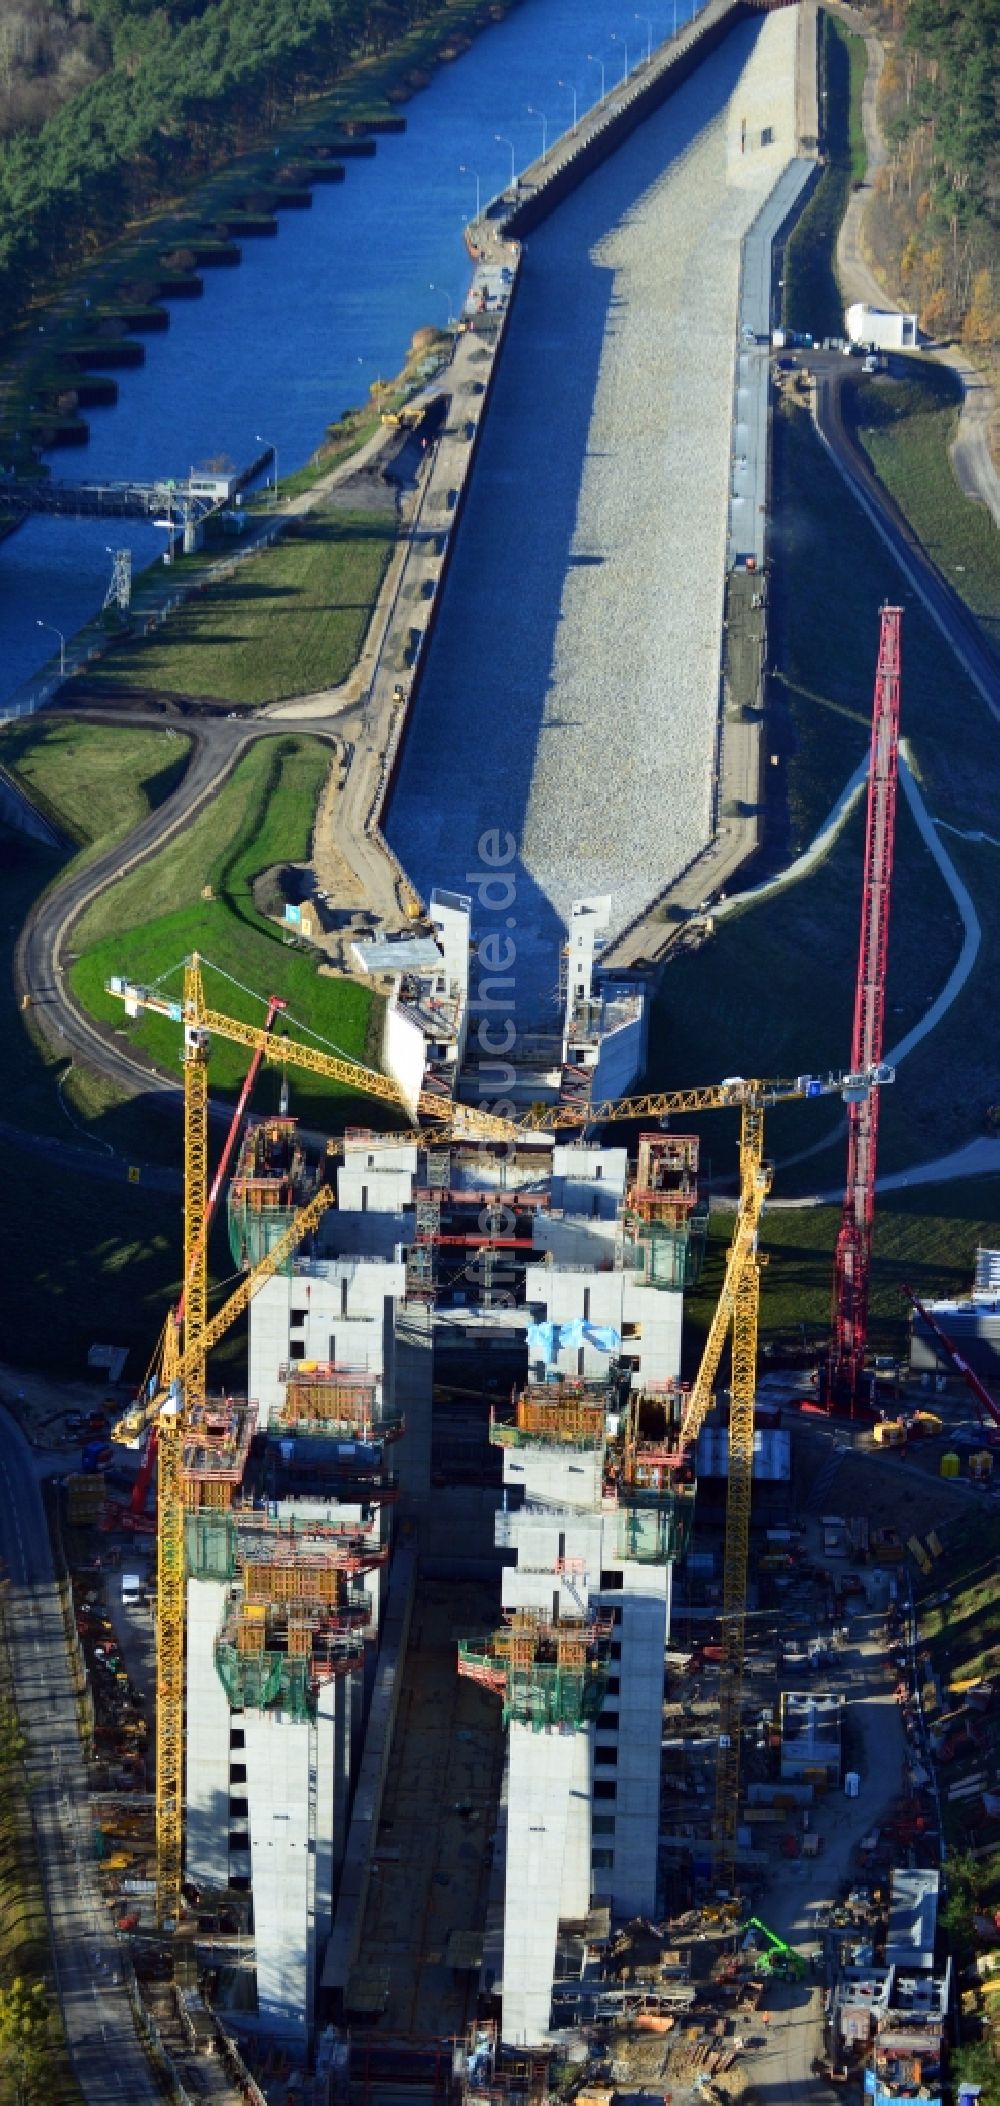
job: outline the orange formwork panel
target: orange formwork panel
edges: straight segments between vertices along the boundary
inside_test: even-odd
[[[313,1556],[294,1563],[248,1563],[243,1568],[243,1581],[246,1600],[256,1602],[306,1601],[335,1605],[340,1603],[344,1586],[344,1571],[328,1557]]]

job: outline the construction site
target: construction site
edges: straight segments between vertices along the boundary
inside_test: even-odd
[[[1000,1257],[983,1248],[968,1296],[940,1305],[912,1294],[909,1357],[888,1363],[871,1350],[870,1299],[885,1031],[903,663],[903,609],[883,606],[876,639],[853,1027],[842,1069],[774,1078],[739,1075],[643,1094],[652,951],[644,910],[682,880],[709,894],[754,850],[754,824],[722,826],[725,767],[760,772],[752,706],[763,667],[768,558],[755,493],[765,488],[771,246],[809,179],[797,85],[815,12],[748,3],[711,13],[703,97],[640,134],[644,206],[569,229],[604,251],[634,307],[596,380],[583,451],[599,485],[602,437],[623,464],[615,359],[635,365],[634,319],[651,345],[643,269],[681,182],[702,184],[698,240],[671,260],[681,278],[726,234],[709,376],[719,420],[708,465],[692,442],[662,561],[676,570],[682,529],[700,590],[673,595],[674,629],[650,639],[615,736],[605,859],[580,852],[582,744],[618,683],[616,634],[594,641],[592,584],[576,570],[550,664],[527,614],[512,658],[497,652],[495,701],[539,705],[534,761],[515,710],[513,804],[487,813],[479,757],[410,745],[394,791],[392,845],[413,872],[399,920],[352,939],[352,969],[386,998],[380,1068],[346,1057],[263,988],[255,1024],[212,1004],[223,967],[186,956],[181,994],[109,977],[124,1016],[174,1026],[183,1079],[182,1286],[143,1373],[107,1352],[108,1403],[69,1427],[81,1464],[48,1487],[82,1727],[90,1835],[103,1916],[143,2045],[169,2095],[271,2106],[657,2106],[975,2100],[950,2088],[949,2055],[990,2006],[992,1967],[960,1977],[945,1916],[949,1854],[991,1859],[1000,1844],[1000,1712],[987,1649],[965,1660],[947,1626],[951,1584],[978,1536],[989,1573],[996,1544]],[[777,1176],[767,1144],[772,1109],[833,1108],[846,1130],[843,1197],[824,1344],[771,1369],[760,1355],[761,1223]],[[443,622],[425,670],[444,747],[468,727],[468,649]],[[327,1136],[295,1117],[301,1075],[342,1084],[370,1122]],[[585,487],[570,561],[597,562],[586,528],[637,502],[627,474],[615,489]],[[420,785],[427,768],[469,790],[445,853]],[[694,346],[681,319],[645,386],[683,400]],[[243,1050],[248,1068],[231,1117],[209,1101],[212,1047]],[[555,238],[533,236],[530,299],[561,299]],[[476,542],[488,530],[473,503],[463,549],[495,616],[502,590]],[[582,714],[552,773],[550,730],[567,704]],[[726,1255],[708,1272],[710,1209],[726,1216]],[[709,1280],[712,1306],[695,1339],[684,1303]],[[264,1068],[280,1073],[276,1111],[252,1108]]]
[[[839,1076],[744,1082],[596,1106],[557,1101],[510,1123],[454,1100],[432,1136],[354,1132],[324,1155],[288,1113],[247,1124],[228,1189],[230,1237],[245,1266],[241,1285],[211,1318],[202,1299],[209,1202],[205,1092],[212,1031],[255,1034],[207,1007],[196,960],[178,1010],[185,1043],[188,1285],[148,1384],[110,1432],[138,1461],[129,1498],[111,1494],[99,1428],[66,1492],[66,1534],[81,1561],[76,1620],[92,1693],[91,1779],[108,1911],[155,2003],[175,2014],[174,2067],[224,2052],[237,2095],[341,2102],[765,2098],[778,2070],[808,2087],[873,2075],[877,2100],[939,2097],[949,2034],[950,1960],[935,1931],[943,1814],[934,1768],[955,1742],[981,1764],[992,1735],[992,1686],[970,1688],[957,1732],[918,1645],[911,1578],[947,1571],[949,1532],[991,1488],[993,1446],[984,1434],[962,1470],[961,1409],[939,1368],[967,1366],[933,1307],[915,1311],[914,1409],[871,1363],[865,1318],[876,1102],[892,1075],[876,1061]],[[773,1103],[845,1098],[851,1135],[829,1354],[820,1370],[757,1373],[758,1226],[770,1181],[763,1126]],[[698,1139],[662,1122],[714,1110],[740,1115],[740,1196],[721,1296],[695,1379],[681,1380],[684,1295],[700,1274],[706,1225]],[[212,1394],[207,1356],[248,1312],[248,1395]],[[993,1356],[996,1257],[985,1252],[965,1323]],[[253,1056],[293,1073],[334,1057],[261,1028]],[[906,1541],[893,1477],[908,1444],[924,1491]],[[578,1136],[621,1121],[639,1134],[633,1151]],[[896,692],[887,615],[875,706]],[[1000,1417],[986,1379],[966,1380],[990,1428]],[[877,843],[887,778],[873,772],[870,828]],[[994,1815],[974,1783],[958,1805]],[[880,1052],[878,1010],[858,1031]]]
[[[88,1708],[99,1867],[110,1918],[171,2035],[174,2072],[201,2070],[206,2044],[236,2095],[325,2106],[407,2101],[768,2099],[778,2082],[804,2098],[842,2081],[880,2100],[943,2097],[952,1998],[949,1957],[936,1928],[942,1849],[958,1818],[991,1821],[992,1684],[973,1680],[955,1708],[920,1645],[913,1593],[948,1570],[949,1544],[993,1487],[996,1256],[984,1251],[968,1310],[913,1304],[912,1376],[871,1356],[868,1312],[883,1044],[902,666],[900,608],[884,608],[877,647],[852,1057],[844,1073],[725,1081],[671,1093],[602,1097],[601,1077],[635,1070],[605,1045],[642,1012],[600,970],[603,901],[577,902],[567,951],[562,1060],[534,1070],[534,1103],[487,1109],[464,1086],[472,901],[435,893],[426,925],[395,944],[384,1075],[324,1050],[266,998],[256,1027],[208,1004],[208,961],[188,959],[180,998],[112,979],[126,1013],[176,1024],[184,1074],[184,1285],[144,1381],[111,1425],[94,1413],[63,1515]],[[846,1107],[847,1153],[828,1342],[817,1363],[763,1376],[758,1366],[759,1227],[773,1179],[764,1130],[771,1107],[835,1101]],[[700,1124],[716,1112],[735,1125],[738,1194],[720,1290],[696,1368],[685,1354],[684,1299],[700,1282],[708,1223]],[[297,1072],[344,1080],[407,1123],[324,1142],[293,1115]],[[243,1046],[250,1064],[221,1152],[210,1139],[208,1068],[215,1038]],[[239,1284],[209,1313],[208,1236],[224,1209]],[[210,1354],[246,1318],[246,1379],[234,1389],[210,1381]],[[265,1064],[281,1071],[279,1113],[254,1116],[251,1093]],[[970,1765],[949,1817],[936,1774],[959,1751]],[[983,1423],[964,1458],[966,1395]]]

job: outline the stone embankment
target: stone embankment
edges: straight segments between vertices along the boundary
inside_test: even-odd
[[[798,163],[782,212],[791,212],[812,165],[804,156],[802,70],[814,8],[777,10],[762,24],[720,0],[623,95],[619,140],[603,106],[522,178],[518,200],[499,200],[473,233],[473,245],[488,264],[507,234],[529,235],[514,269],[519,318],[490,374],[489,411],[441,614],[425,635],[417,670],[421,682],[388,822],[392,844],[418,889],[466,889],[482,831],[508,828],[518,841],[518,1012],[544,1022],[556,983],[559,947],[572,898],[610,892],[617,931],[632,926],[630,964],[652,956],[666,934],[661,895],[711,847],[714,862],[694,876],[695,904],[754,846],[759,802],[759,680],[765,645],[763,594],[750,593],[746,613],[759,617],[728,681],[736,696],[731,727],[720,741],[720,656],[728,547],[738,506],[751,522],[744,548],[763,552],[758,510],[766,500],[766,407],[771,237],[766,208]],[[752,381],[734,367],[742,299],[758,300],[758,274],[744,286],[744,239],[756,224],[767,249],[760,354]],[[732,420],[737,379],[764,408],[736,475]],[[664,101],[672,60],[685,85]],[[651,932],[644,913],[660,894],[660,918]]]

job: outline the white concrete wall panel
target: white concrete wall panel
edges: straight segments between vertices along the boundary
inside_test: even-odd
[[[410,1111],[414,1113],[422,1084],[426,1058],[426,1041],[420,1025],[412,1018],[401,1013],[394,993],[385,1008],[383,1035],[383,1066],[397,1084]]]
[[[510,2045],[543,2043],[548,2031],[557,1930],[567,1893],[578,1899],[586,1887],[589,1899],[589,1847],[583,1846],[579,1823],[573,1822],[572,1842],[583,1863],[568,1865],[570,1795],[580,1780],[578,1739],[587,1749],[587,1736],[542,1732],[514,1723],[510,1729],[507,1846],[504,1910],[503,2037]]]
[[[214,1645],[221,1625],[227,1589],[223,1582],[190,1579],[187,1583],[186,1730],[185,1745],[185,1875],[195,1882],[224,1889],[229,1880],[230,1708],[215,1666]]]
[[[258,2005],[262,2026],[276,2036],[304,2040],[312,2020],[316,1961],[315,1884],[312,1806],[315,1783],[316,1735],[312,1722],[281,1719],[269,1713],[247,1713],[242,1718],[246,1737],[247,1794],[249,1801]]]

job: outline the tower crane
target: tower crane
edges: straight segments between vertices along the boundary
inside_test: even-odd
[[[864,877],[852,1041],[852,1064],[857,1070],[882,1062],[890,903],[898,770],[902,608],[885,606],[881,609],[879,650],[874,699],[869,772]],[[833,1333],[828,1379],[829,1394],[845,1396],[853,1405],[864,1364],[867,1339],[871,1252],[874,1218],[879,1101],[877,1092],[848,1106],[847,1170],[841,1223],[835,1251]]]
[[[421,1140],[513,1140],[535,1133],[725,1109],[740,1110],[740,1195],[724,1281],[694,1386],[686,1399],[675,1457],[679,1465],[694,1443],[713,1402],[713,1386],[730,1326],[733,1334],[723,1608],[723,1643],[715,1834],[719,1870],[731,1877],[735,1851],[760,1273],[757,1232],[772,1174],[764,1161],[764,1112],[781,1103],[839,1095],[850,1105],[862,1102],[895,1077],[890,1067],[876,1063],[851,1072],[773,1081],[736,1077],[686,1090],[640,1094],[597,1104],[537,1106],[515,1121],[455,1102],[443,1112],[441,1097],[421,1092],[417,1106],[434,1122]],[[198,956],[185,967],[184,995],[180,1003],[117,977],[106,984],[134,1016],[146,1010],[169,1016],[185,1028],[185,1279],[194,1276],[196,1292],[188,1296],[182,1351],[166,1373],[172,1386],[122,1421],[121,1437],[134,1438],[155,1414],[161,1446],[157,1749],[158,1906],[163,1916],[179,1893],[181,1869],[184,1609],[181,1450],[185,1407],[205,1399],[205,1361],[219,1322],[242,1296],[244,1308],[259,1283],[318,1218],[319,1192],[283,1238],[210,1324],[206,1315],[205,1237],[197,1235],[206,1205],[207,1062],[212,1034],[237,1042],[268,1059],[340,1080],[384,1101],[404,1103],[395,1082],[367,1067],[210,1010],[205,1001]]]

